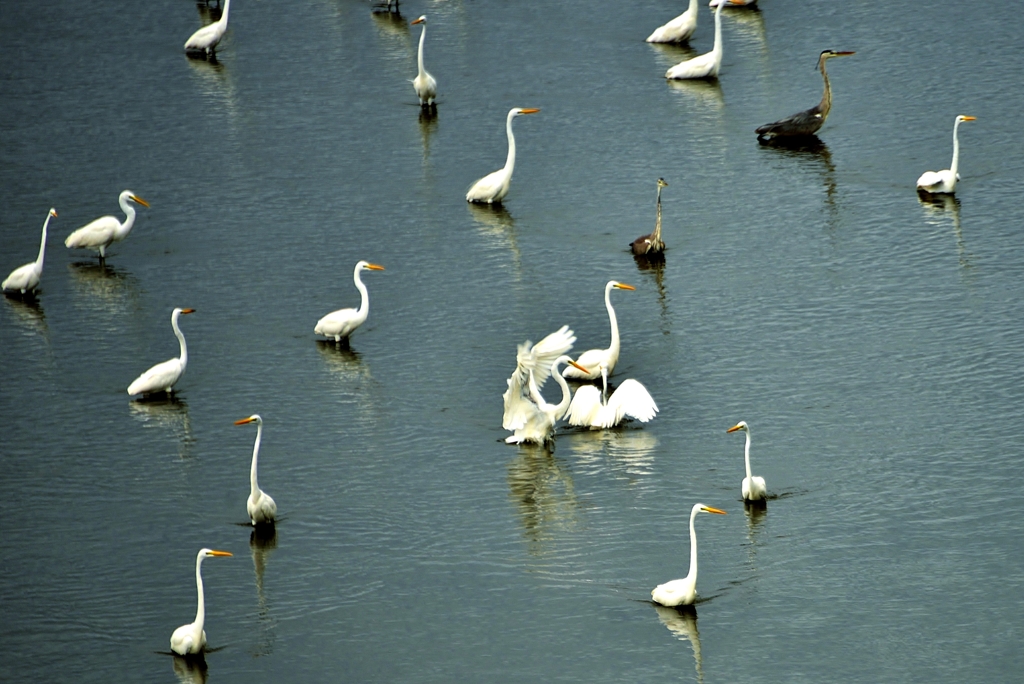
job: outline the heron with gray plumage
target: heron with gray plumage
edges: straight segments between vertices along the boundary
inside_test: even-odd
[[[824,82],[824,92],[821,100],[816,106],[788,117],[776,122],[764,125],[756,129],[759,142],[764,143],[783,137],[795,138],[813,136],[825,122],[830,111],[832,103],[831,89],[826,69],[826,61],[834,57],[848,56],[856,53],[852,51],[845,51],[823,50],[819,57],[817,68],[822,74]]]
[[[632,253],[638,256],[660,254],[664,251],[665,245],[661,239],[661,228],[662,222],[661,201],[660,197],[662,188],[667,187],[667,183],[663,178],[659,178],[657,182],[656,223],[654,231],[650,234],[639,237],[631,243]]]

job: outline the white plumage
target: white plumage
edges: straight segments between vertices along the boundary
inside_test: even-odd
[[[752,475],[750,463],[750,451],[751,439],[749,427],[745,421],[740,421],[738,424],[727,430],[727,433],[743,430],[746,434],[745,453],[745,465],[746,475],[741,484],[741,492],[744,501],[762,501],[766,500],[766,483],[764,478]]]
[[[595,380],[600,377],[602,367],[606,370],[608,375],[612,374],[620,353],[620,338],[616,314],[610,299],[610,293],[612,289],[635,290],[633,286],[615,281],[609,281],[605,288],[605,305],[609,318],[611,333],[610,347],[606,349],[589,349],[576,359],[576,364],[590,370],[586,372],[579,370],[578,366],[568,366],[563,371],[563,376],[570,379],[589,380]]]
[[[51,217],[58,217],[55,209],[51,208],[43,224],[39,251],[36,260],[15,269],[10,274],[0,285],[0,289],[4,291],[19,291],[23,294],[36,289],[40,282],[43,269],[45,248],[47,238],[48,224]]]
[[[179,342],[180,350],[179,356],[153,366],[132,382],[127,390],[128,395],[147,394],[162,392],[171,392],[173,387],[183,374],[187,365],[188,357],[185,339],[178,325],[179,315],[194,313],[194,309],[174,308],[171,318],[172,328]]]
[[[659,585],[651,592],[652,598],[656,603],[666,606],[692,605],[696,597],[697,563],[697,544],[694,521],[698,513],[702,512],[718,514],[726,514],[725,511],[699,503],[692,506],[689,523],[691,554],[689,572],[685,578],[675,580]]]
[[[956,183],[960,178],[958,171],[959,148],[958,133],[959,125],[965,121],[974,121],[977,117],[962,115],[958,115],[955,120],[953,132],[953,155],[951,165],[949,169],[938,171],[927,171],[921,175],[916,184],[918,189],[925,192],[937,194],[942,193],[951,194],[955,192]]]
[[[512,120],[517,116],[535,113],[541,111],[536,108],[513,108],[508,113],[506,121],[506,130],[508,142],[508,153],[505,166],[501,169],[491,173],[475,182],[467,192],[466,200],[470,202],[489,203],[500,203],[508,193],[515,163],[516,149],[515,139],[512,130]]]
[[[200,654],[204,650],[207,640],[204,628],[205,616],[205,608],[204,591],[201,573],[201,566],[204,558],[213,556],[226,557],[233,556],[230,552],[202,548],[198,553],[196,561],[196,579],[198,600],[195,622],[176,628],[170,637],[170,645],[173,652],[183,656]]]
[[[624,380],[606,401],[607,385],[607,372],[602,368],[603,391],[599,391],[594,385],[583,385],[578,388],[568,408],[568,424],[575,426],[583,426],[599,429],[611,428],[619,424],[627,417],[646,423],[655,417],[658,408],[646,388],[639,382],[633,379]]]
[[[421,107],[427,107],[435,104],[437,90],[437,86],[436,79],[424,69],[424,45],[427,22],[427,17],[424,15],[410,23],[423,25],[418,50],[418,73],[412,82],[415,91],[419,99]]]
[[[333,337],[337,343],[347,339],[367,319],[369,308],[368,292],[360,277],[360,271],[365,270],[385,270],[383,266],[359,260],[355,267],[353,276],[354,282],[361,295],[361,301],[358,309],[348,308],[340,309],[332,312],[319,319],[313,332],[328,337]]]
[[[247,512],[253,526],[275,522],[277,507],[274,499],[259,488],[257,477],[257,464],[261,440],[263,423],[262,419],[257,413],[247,418],[236,421],[234,425],[241,425],[255,422],[257,426],[257,435],[254,443],[250,474],[251,491],[247,501]]]
[[[84,248],[98,251],[101,259],[105,257],[105,251],[112,243],[124,240],[133,228],[136,216],[136,212],[129,202],[134,202],[146,207],[150,206],[148,202],[137,196],[131,190],[124,190],[119,196],[119,204],[126,217],[123,222],[110,215],[101,217],[78,229],[68,236],[65,241],[66,248]]]
[[[674,43],[687,41],[693,34],[697,26],[698,12],[698,0],[690,0],[689,5],[686,11],[669,22],[657,28],[645,41],[651,43]]]
[[[721,9],[724,3],[715,10],[715,28],[714,43],[712,51],[679,63],[667,70],[665,78],[679,80],[694,79],[717,78],[720,70],[722,57],[721,20]],[[730,0],[730,2],[736,3],[736,0]]]
[[[201,28],[194,32],[184,45],[185,52],[205,52],[208,56],[214,54],[216,47],[222,39],[227,29],[230,4],[230,0],[226,0],[221,16],[219,20]]]

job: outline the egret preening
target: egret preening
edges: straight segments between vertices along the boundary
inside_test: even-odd
[[[421,107],[434,107],[437,90],[437,83],[433,76],[426,71],[424,67],[424,45],[427,22],[427,17],[424,15],[411,22],[412,25],[419,24],[423,24],[418,49],[418,74],[412,82],[415,91],[419,99]]]
[[[536,398],[548,377],[559,364],[568,362],[565,354],[571,349],[576,338],[567,326],[562,326],[559,330],[548,335],[535,345],[530,341],[520,344],[517,351],[517,368],[507,382],[508,388],[503,395],[504,410],[502,427],[514,433],[504,440],[508,443],[536,442],[543,443],[549,439],[559,415],[553,418],[540,407]],[[569,406],[568,387],[556,370],[557,381],[563,388],[564,410]]]
[[[501,203],[503,199],[508,193],[515,163],[516,149],[515,139],[512,130],[512,121],[517,116],[536,113],[541,110],[535,108],[513,108],[508,113],[506,123],[506,129],[508,141],[508,153],[505,166],[501,169],[491,173],[477,181],[471,186],[466,195],[466,200],[470,202],[489,203]]]
[[[958,115],[955,120],[953,131],[953,155],[950,168],[939,172],[928,171],[921,175],[917,182],[917,190],[934,194],[944,193],[949,194],[954,193],[956,184],[960,177],[958,173],[959,148],[958,133],[959,125],[963,122],[976,120],[975,116]]]
[[[661,201],[660,197],[662,188],[669,186],[663,178],[659,178],[657,182],[656,219],[655,229],[651,234],[642,236],[633,241],[631,244],[632,253],[637,256],[648,255],[650,256],[659,255],[664,251],[665,245],[661,239],[662,217]]]
[[[58,215],[55,209],[51,207],[43,225],[39,252],[36,260],[16,268],[0,285],[0,289],[4,291],[19,291],[23,294],[33,291],[38,287],[42,275],[49,219]]]
[[[766,484],[764,478],[752,475],[750,463],[750,450],[751,440],[749,427],[745,421],[741,421],[726,431],[729,433],[742,430],[746,433],[745,456],[745,463],[746,475],[743,480],[741,486],[741,492],[744,501],[757,502],[766,500]]]
[[[249,417],[235,421],[235,425],[241,425],[253,422],[257,423],[257,433],[253,449],[250,474],[251,491],[247,503],[247,511],[253,526],[275,522],[277,507],[273,499],[259,488],[257,478],[257,464],[262,433],[263,421],[257,413]]]
[[[203,548],[198,553],[196,561],[196,578],[198,601],[196,617],[195,621],[177,628],[172,634],[170,640],[171,649],[174,653],[184,656],[194,655],[202,653],[207,641],[204,628],[205,614],[204,590],[201,572],[201,566],[205,557],[229,557],[233,555],[229,552]]]
[[[184,48],[187,53],[193,53],[204,52],[208,57],[215,55],[215,49],[223,37],[227,29],[230,4],[230,0],[226,0],[219,20],[197,30],[192,35],[185,43]]]
[[[124,190],[119,196],[119,204],[126,217],[123,222],[118,221],[116,217],[108,215],[95,220],[75,231],[66,238],[65,242],[66,248],[84,248],[98,251],[100,258],[105,259],[105,251],[112,243],[124,240],[133,228],[136,216],[136,212],[130,201],[149,208],[150,204],[129,190]]]
[[[678,43],[687,41],[693,34],[697,26],[698,12],[698,0],[690,0],[686,11],[669,22],[657,28],[645,41],[651,43]]]
[[[825,122],[830,111],[832,102],[831,90],[826,68],[827,60],[836,57],[854,55],[854,51],[843,51],[825,50],[820,53],[817,68],[822,74],[824,82],[824,90],[822,98],[819,104],[809,109],[795,114],[776,122],[764,125],[756,129],[758,140],[763,143],[777,138],[790,137],[805,137],[814,135]]]
[[[696,597],[697,564],[697,544],[694,523],[697,514],[701,512],[726,515],[725,511],[698,503],[694,505],[691,511],[689,522],[690,540],[690,567],[686,578],[671,581],[657,586],[651,593],[653,600],[657,603],[667,606],[692,605]]]
[[[179,356],[153,366],[133,381],[127,389],[128,395],[147,394],[162,392],[171,393],[173,387],[186,370],[188,357],[185,339],[178,325],[179,315],[194,313],[194,309],[174,308],[171,318],[172,329],[179,342],[180,348]]]
[[[572,367],[567,367],[563,372],[563,376],[570,379],[587,380],[595,380],[602,375],[602,367],[610,375],[614,369],[620,353],[620,340],[616,314],[610,299],[610,293],[612,289],[618,289],[634,291],[635,287],[612,280],[605,285],[605,304],[609,318],[611,330],[611,339],[609,349],[592,349],[585,352],[578,357]],[[580,370],[578,366],[582,366],[584,370]]]
[[[366,321],[369,310],[368,292],[360,277],[360,271],[365,270],[385,270],[383,266],[359,260],[355,267],[353,276],[354,282],[361,295],[361,302],[358,309],[348,308],[336,310],[322,317],[315,326],[314,333],[329,337],[333,337],[335,342],[348,341],[349,336]]]
[[[714,43],[712,51],[679,63],[670,68],[666,73],[666,79],[696,79],[717,78],[720,70],[722,57],[721,22],[721,9],[724,3],[715,10],[715,32]],[[728,0],[735,4],[738,0]]]
[[[568,408],[568,424],[575,426],[584,426],[596,429],[610,428],[619,425],[627,416],[645,423],[654,418],[659,409],[646,388],[639,382],[633,379],[624,380],[608,398],[607,393],[607,370],[602,366],[600,370],[604,389],[600,392],[594,385],[583,385],[578,388]]]

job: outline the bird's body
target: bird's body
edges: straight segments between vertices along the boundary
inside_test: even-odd
[[[679,63],[667,70],[666,79],[687,80],[717,78],[720,70],[722,57],[721,22],[721,5],[715,10],[715,30],[714,43],[712,51]]]
[[[234,425],[241,425],[253,422],[257,423],[257,435],[254,443],[250,474],[251,491],[247,501],[247,512],[253,526],[274,523],[276,518],[277,506],[273,499],[259,488],[257,477],[257,465],[262,433],[263,421],[257,413],[247,418],[236,421]]]
[[[178,325],[179,315],[193,313],[194,309],[174,308],[171,318],[172,328],[179,342],[180,350],[179,356],[153,366],[133,381],[127,389],[128,395],[147,394],[162,392],[171,393],[173,387],[185,371],[188,359],[187,346],[183,335]]]
[[[656,205],[656,223],[654,231],[651,234],[639,237],[631,243],[631,249],[633,254],[639,256],[660,254],[665,250],[665,245],[661,238],[662,216],[660,195],[662,188],[669,186],[663,178],[659,178],[657,182],[658,186]]]
[[[731,0],[731,4],[739,6],[751,7],[757,4],[757,0]],[[708,6],[712,8],[717,8],[721,0],[710,0]]]
[[[605,305],[608,313],[611,331],[611,339],[609,348],[587,350],[576,359],[576,364],[589,370],[584,371],[579,369],[575,364],[564,369],[563,376],[567,378],[579,380],[595,380],[601,377],[603,367],[609,375],[613,372],[620,353],[620,338],[616,315],[610,299],[610,293],[612,289],[635,290],[633,286],[615,281],[609,281],[605,288]]]
[[[698,16],[698,0],[690,0],[689,5],[686,11],[669,22],[657,28],[645,41],[651,43],[678,43],[688,41],[696,29]]]
[[[328,337],[333,337],[337,343],[347,339],[367,318],[369,309],[368,292],[360,277],[360,271],[365,270],[384,270],[383,266],[372,264],[366,261],[359,261],[355,266],[353,278],[355,284],[361,295],[361,302],[358,309],[348,308],[340,309],[327,314],[318,321],[313,332]]]
[[[725,514],[725,511],[698,503],[694,505],[691,511],[689,522],[690,542],[691,549],[690,566],[688,574],[685,578],[671,581],[657,586],[651,593],[653,601],[662,605],[672,607],[682,605],[692,605],[696,597],[697,563],[697,544],[694,523],[697,514],[701,512],[720,514]]]
[[[201,566],[204,558],[213,556],[226,557],[233,556],[230,552],[214,550],[203,548],[198,553],[196,561],[196,579],[198,600],[196,617],[195,622],[176,628],[170,637],[170,645],[173,652],[182,656],[196,655],[202,653],[207,641],[204,628],[205,616],[205,601],[203,583],[201,573]]]
[[[797,113],[776,122],[764,125],[755,130],[760,142],[768,142],[777,138],[795,138],[812,136],[820,129],[825,122],[830,111],[832,102],[831,90],[826,67],[826,61],[831,58],[856,54],[851,51],[843,51],[825,50],[820,53],[817,68],[822,73],[824,84],[824,91],[821,101],[812,108]]]
[[[767,497],[766,492],[766,483],[764,478],[752,475],[750,463],[750,450],[751,440],[749,427],[745,421],[740,421],[738,424],[727,430],[727,433],[743,430],[746,434],[745,453],[745,463],[746,475],[741,484],[741,493],[744,501],[753,502],[765,501]]]
[[[954,194],[956,185],[960,177],[958,173],[959,146],[958,135],[958,129],[960,124],[965,121],[974,121],[977,117],[962,115],[958,115],[955,120],[953,132],[953,155],[950,168],[940,171],[928,171],[921,175],[916,184],[918,190],[924,192],[932,194]]]
[[[33,291],[37,288],[40,282],[43,269],[45,249],[49,222],[51,217],[57,217],[57,211],[51,207],[43,225],[39,252],[35,261],[21,266],[12,271],[8,277],[0,284],[0,288],[4,291],[19,291],[23,294]]]
[[[412,24],[423,24],[418,49],[418,73],[412,82],[415,91],[419,99],[421,107],[429,107],[435,104],[437,89],[437,84],[435,78],[424,69],[424,45],[427,19],[425,15],[413,21]]]
[[[515,139],[512,130],[512,121],[516,116],[535,113],[541,110],[534,108],[513,108],[508,113],[506,121],[506,128],[508,143],[508,153],[505,166],[501,169],[491,173],[475,182],[467,191],[466,198],[468,202],[495,204],[500,204],[508,192],[514,168],[516,153]]]
[[[228,19],[231,0],[226,0],[219,20],[201,28],[194,32],[184,45],[184,51],[192,53],[202,52],[209,56],[214,54],[217,46],[223,38],[228,26]]]
[[[533,394],[538,394],[551,373],[563,360],[575,341],[573,333],[566,325],[555,332],[548,335],[535,345],[529,341],[519,345],[517,352],[517,368],[507,382],[508,387],[503,396],[504,410],[502,427],[514,433],[504,440],[508,443],[537,442],[542,443],[549,439],[554,427],[553,417],[541,409]],[[569,402],[567,383],[559,376],[555,379],[563,388],[566,409]]]
[[[617,426],[627,417],[646,423],[655,417],[658,408],[646,388],[639,382],[633,379],[624,380],[608,398],[607,393],[607,371],[602,368],[603,391],[599,391],[594,385],[583,385],[578,388],[568,408],[568,424],[575,426],[583,426],[595,429],[605,429]]]
[[[66,248],[83,248],[97,251],[101,259],[105,257],[105,251],[112,243],[124,240],[133,228],[136,216],[136,212],[129,202],[137,203],[149,208],[149,203],[137,196],[131,190],[124,190],[119,197],[119,204],[126,217],[123,223],[113,216],[103,216],[76,230],[65,239]]]

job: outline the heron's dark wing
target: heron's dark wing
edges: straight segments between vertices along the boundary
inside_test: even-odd
[[[795,114],[773,123],[764,125],[756,129],[757,136],[783,136],[812,135],[820,129],[825,120],[819,107],[815,106],[807,110]]]

